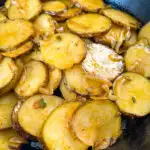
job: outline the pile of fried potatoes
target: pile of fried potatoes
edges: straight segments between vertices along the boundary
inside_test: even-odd
[[[150,113],[150,34],[150,22],[142,27],[140,22],[132,16],[122,11],[107,6],[102,0],[7,0],[4,6],[0,8],[0,150],[20,150],[21,146],[31,140],[37,140],[43,145],[43,149],[48,150],[88,150],[89,147],[95,150],[105,149],[114,144],[122,134],[122,122],[121,115],[125,115],[135,117],[142,117]]]

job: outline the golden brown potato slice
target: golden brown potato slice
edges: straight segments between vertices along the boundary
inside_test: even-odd
[[[104,80],[109,81],[113,80],[119,75],[123,72],[124,68],[123,57],[119,55],[111,49],[105,46],[100,44],[90,43],[91,44],[86,44],[87,50],[87,54],[85,59],[82,63],[82,67],[85,72],[92,77],[100,80]]]
[[[28,52],[32,49],[33,45],[34,44],[30,41],[27,41],[27,42],[17,48],[13,49],[10,51],[3,52],[2,55],[5,56],[13,58],[15,58],[23,54]]]
[[[60,90],[62,95],[66,101],[73,101],[77,100],[77,94],[73,92],[68,90],[67,85],[66,87],[65,83],[64,79],[63,79],[60,85]]]
[[[116,97],[116,103],[121,111],[126,114],[132,115],[140,117],[144,116],[150,113],[150,94],[149,90],[150,88],[150,84],[149,80],[135,73],[130,73],[128,72],[121,75],[121,76],[117,78],[114,84],[113,88],[114,94]]]
[[[51,113],[43,127],[42,134],[43,140],[47,148],[47,149],[51,149],[68,150],[87,150],[88,147],[77,138],[76,137],[72,131],[71,128],[71,121],[74,113],[80,105],[82,103],[78,102],[69,102],[71,103],[66,103],[57,108]]]
[[[124,42],[123,47],[124,48],[126,49],[136,44],[138,40],[138,36],[137,32],[133,30],[132,32],[131,30],[131,35],[129,39],[128,39]]]
[[[84,10],[92,12],[96,12],[96,11],[100,10],[100,9],[105,7],[105,5],[103,1],[104,0],[72,0],[74,4],[78,7],[82,8]]]
[[[60,21],[65,21],[65,20],[79,15],[80,13],[81,15],[82,10],[79,8],[71,8],[66,11],[62,13],[61,13],[54,17],[55,20]]]
[[[11,116],[11,114],[15,105],[16,105],[18,100],[14,93],[8,93],[0,97],[0,130],[2,130],[12,127]]]
[[[150,45],[150,22],[149,22],[143,26],[138,35],[138,38],[139,40],[144,38],[148,39]]]
[[[32,36],[34,32],[33,33],[33,28],[31,23],[27,21],[23,20],[9,20],[6,22],[1,22],[0,25],[0,50],[4,50],[4,51],[8,49],[11,49],[17,46],[23,42],[25,41]]]
[[[33,95],[37,93],[42,86],[44,86],[47,79],[47,71],[46,67],[43,62],[33,60],[31,61],[26,64],[25,64],[23,73],[20,80],[15,89],[15,92],[21,97],[28,97]]]
[[[43,58],[47,64],[48,64],[60,69],[66,69],[71,67],[75,64],[79,63],[85,56],[85,46],[83,41],[77,36],[73,34],[69,33],[60,33],[52,36],[48,39],[42,42],[41,43],[40,48]]]
[[[50,95],[54,94],[54,92],[58,87],[60,83],[62,78],[62,74],[61,70],[57,68],[52,68],[54,69],[49,69],[49,77],[48,75],[49,80],[47,86],[45,87],[40,88],[39,91],[39,92],[43,94]]]
[[[91,37],[95,35],[97,35],[101,33],[105,32],[109,30],[111,26],[111,20],[107,18],[104,16],[97,14],[82,14],[84,15],[77,16],[72,18],[68,20],[67,19],[67,24],[70,30],[75,33],[81,35],[79,36],[87,37]]]
[[[127,71],[138,73],[146,77],[150,77],[150,47],[147,45],[140,43],[142,44],[137,44],[129,48],[126,53],[125,58],[125,63]]]
[[[94,38],[96,42],[104,43],[105,45],[105,43],[111,46],[113,50],[114,49],[115,49],[117,53],[118,51],[119,53],[120,48],[124,42],[128,37],[128,35],[130,32],[130,31],[123,27],[117,25],[113,25],[111,28],[106,34],[97,36]]]
[[[31,97],[24,102],[23,103],[18,111],[18,123],[21,128],[26,132],[32,136],[37,137],[35,138],[39,138],[41,137],[41,133],[42,127],[47,118],[52,111],[57,107],[63,103],[63,99],[59,97],[55,96],[37,95]]]
[[[1,11],[0,13],[0,22],[3,22],[7,20],[7,18]]]
[[[6,130],[0,131],[0,150],[20,150],[20,149],[22,145],[23,144],[27,143],[27,141],[21,137],[12,129],[8,129]]]
[[[67,7],[63,2],[59,1],[50,1],[43,3],[43,8],[44,12],[52,15],[56,15],[60,13],[65,11],[67,8]]]
[[[15,60],[14,62],[11,58],[5,57],[4,57],[0,63],[0,80],[1,78],[0,83],[0,95],[2,95],[8,92],[13,88],[14,88],[14,87],[20,76],[20,73],[19,68],[15,62]]]
[[[121,120],[120,113],[117,108],[115,104],[110,101],[106,100],[102,100],[104,101],[97,101],[89,102],[84,105],[78,109],[73,117],[72,124],[73,130],[77,137],[83,142],[89,146],[91,146],[96,150],[104,149],[113,144],[114,144],[121,134]]]
[[[10,1],[8,0],[5,5],[6,8],[8,8],[8,15],[9,19],[25,19],[29,20],[33,18],[38,15],[41,11],[42,10],[42,6],[40,0],[10,0]]]
[[[46,14],[42,14],[35,20],[34,25],[34,27],[36,31],[36,34],[40,36],[48,36],[52,34],[54,34],[55,30],[55,26],[54,21],[50,15]]]
[[[103,14],[112,20],[113,22],[118,24],[121,25],[132,28],[136,29],[141,27],[139,26],[141,25],[139,21],[137,19],[130,15],[122,11],[110,8],[108,9],[106,9],[102,10]]]
[[[69,89],[70,87],[70,90],[75,92],[81,95],[92,95],[99,96],[104,94],[105,93],[104,86],[103,88],[104,84],[104,83],[97,81],[93,79],[90,79],[85,73],[80,65],[75,65],[75,66],[69,69],[65,70],[65,77],[66,83],[68,87]]]

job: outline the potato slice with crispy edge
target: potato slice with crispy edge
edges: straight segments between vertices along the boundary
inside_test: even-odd
[[[128,49],[125,55],[125,63],[127,71],[132,72],[134,72],[142,75],[146,77],[150,77],[150,49],[149,45],[147,45],[143,43],[139,44],[137,44],[133,46]]]
[[[47,85],[45,86],[47,87],[43,87],[39,89],[39,92],[43,94],[50,95],[54,94],[54,91],[58,88],[62,78],[62,71],[60,69],[56,68],[53,68],[49,69],[49,77],[48,75],[49,80]]]
[[[87,150],[88,147],[77,138],[74,135],[74,134],[71,129],[71,123],[70,125],[73,115],[73,114],[81,104],[80,102],[68,102],[70,103],[66,103],[55,109],[50,115],[45,123],[43,127],[42,133],[42,137],[45,145],[46,145],[47,149],[53,149],[70,150]]]
[[[111,20],[104,16],[97,14],[82,14],[84,15],[77,16],[72,18],[68,20],[67,21],[68,28],[73,32],[80,35],[80,36],[85,37],[92,37],[100,34],[105,32],[109,30],[111,26]]]
[[[67,86],[71,91],[73,91],[78,94],[82,95],[99,96],[103,95],[106,92],[104,87],[105,87],[106,84],[102,82],[92,79],[89,78],[85,73],[80,65],[76,65],[71,68],[64,71],[65,78]]]
[[[142,27],[138,35],[138,39],[140,40],[144,38],[148,39],[150,45],[150,21]]]
[[[111,49],[101,44],[89,43],[90,44],[86,44],[87,49],[87,53],[86,57],[82,63],[82,67],[86,74],[96,79],[107,81],[109,81],[108,82],[113,80],[123,72],[124,68],[123,57],[120,55],[119,55]]]
[[[45,85],[45,83],[47,80],[47,69],[45,64],[39,61],[31,60],[33,61],[31,61],[26,64],[25,64],[23,73],[20,80],[15,89],[15,92],[21,97],[27,97],[31,96],[35,94],[40,90],[38,89]]]
[[[131,37],[130,32],[130,30],[124,27],[123,27],[113,24],[110,30],[105,34],[104,34],[94,37],[94,40],[97,42],[106,44],[110,46],[111,46],[111,48],[116,50],[117,54],[118,53],[120,52],[120,48],[127,39],[129,39],[130,35]]]
[[[23,20],[9,20],[6,22],[1,22],[0,25],[0,50],[4,51],[8,50],[12,50],[10,49],[14,48],[28,39],[34,34],[33,27],[31,23],[27,21]]]
[[[83,41],[76,35],[69,33],[60,33],[52,36],[48,39],[44,41],[41,42],[40,48],[44,61],[48,64],[60,69],[66,69],[71,67],[75,64],[80,63],[85,56],[85,45]]]
[[[150,88],[150,84],[149,80],[140,75],[139,75],[135,73],[126,72],[116,79],[113,86],[113,91],[116,98],[116,103],[120,110],[124,113],[128,115],[130,115],[140,117],[144,116],[150,113],[150,94],[149,90]]]
[[[103,1],[104,0],[72,0],[74,4],[78,7],[79,7],[84,10],[86,11],[95,12],[96,12],[105,7],[105,5]]]
[[[3,129],[11,128],[12,126],[11,118],[11,114],[15,105],[17,104],[18,99],[15,95],[14,93],[8,93],[0,97],[0,130],[5,130]]]
[[[104,149],[113,144],[114,144],[121,134],[121,120],[120,113],[117,108],[115,104],[110,101],[106,100],[102,101],[95,101],[89,102],[79,108],[75,113],[73,117],[72,123],[72,127],[75,134],[80,140],[89,146],[92,146],[95,150]]]
[[[0,70],[1,74],[0,75],[1,80],[0,81],[1,81],[0,84],[1,85],[0,90],[0,95],[2,95],[8,92],[14,88],[17,82],[20,78],[23,68],[23,65],[20,59],[15,60],[15,61],[10,58],[4,57],[1,62],[0,67],[1,65]]]
[[[34,44],[30,41],[25,42],[23,45],[22,45],[16,48],[11,50],[11,51],[2,52],[1,54],[4,56],[10,57],[11,58],[15,58],[30,51],[32,49],[33,45]]]
[[[52,111],[57,107],[62,104],[64,100],[62,98],[55,96],[48,96],[40,94],[36,95],[35,95],[29,98],[25,101],[20,104],[20,101],[17,105],[18,109],[14,109],[12,121],[13,121],[13,127],[16,128],[17,131],[26,132],[29,136],[30,137],[41,138],[41,133],[42,127],[47,118]],[[23,137],[25,135],[21,134]],[[27,136],[26,135],[25,138],[27,138]]]
[[[5,7],[8,8],[8,15],[9,19],[25,19],[29,20],[32,19],[40,13],[42,9],[42,6],[40,0],[24,0],[26,1],[22,0],[10,0],[10,1],[8,0],[8,3],[6,0]]]
[[[106,9],[103,9],[102,12],[104,15],[111,19],[114,23],[128,27],[135,29],[140,28],[141,24],[137,19],[130,15],[122,11],[110,8]]]
[[[38,36],[48,36],[52,34],[54,34],[55,30],[55,25],[54,21],[50,15],[46,14],[41,14],[34,22],[33,24],[36,31],[36,36],[40,35]]]
[[[59,1],[50,1],[43,3],[43,8],[44,12],[52,15],[56,15],[60,13],[65,11],[67,8],[67,7],[63,2]]]
[[[79,8],[70,8],[64,12],[59,14],[56,16],[54,16],[54,19],[58,21],[65,21],[65,20],[79,15],[80,13],[81,15],[82,10]]]
[[[0,131],[0,149],[3,150],[20,150],[20,149],[23,143],[24,144],[28,142],[20,136],[12,129],[6,129],[8,130],[4,130]]]

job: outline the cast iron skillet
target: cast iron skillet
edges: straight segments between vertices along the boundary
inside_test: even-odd
[[[150,150],[150,116],[146,116],[146,117],[139,119],[135,118],[123,117],[123,134],[119,141],[113,146],[107,150]],[[149,21],[150,21],[150,0],[106,0],[104,1],[108,4],[110,4],[114,7],[125,11],[132,14],[144,24]],[[38,142],[34,142],[32,141],[28,144],[23,146],[21,150],[42,150],[40,145]],[[3,5],[5,0],[0,0],[0,5]],[[57,90],[56,95],[60,95],[59,90],[58,92]]]

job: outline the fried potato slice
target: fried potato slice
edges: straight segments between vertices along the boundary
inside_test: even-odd
[[[0,63],[0,80],[1,78],[0,83],[0,95],[2,95],[8,92],[15,86],[16,82],[19,77],[18,67],[17,66],[15,62],[15,60],[14,62],[11,58],[5,57],[4,57]]]
[[[82,14],[84,15],[77,16],[72,18],[68,20],[67,21],[68,28],[73,32],[80,35],[80,36],[87,37],[91,37],[107,31],[110,29],[111,25],[111,20],[104,16],[97,14]]]
[[[138,35],[138,38],[139,40],[144,38],[148,39],[150,45],[150,22],[149,22],[143,26]]]
[[[82,8],[83,10],[92,12],[96,12],[101,9],[105,7],[105,5],[103,1],[104,0],[72,0],[74,4],[78,7]]]
[[[4,72],[2,73],[1,74],[2,78],[0,78],[4,81],[0,81],[2,82],[0,83],[7,82],[9,83],[2,88],[1,86],[0,91],[0,95],[2,95],[12,90],[16,85],[16,84],[20,78],[23,70],[23,64],[21,60],[19,59],[14,60],[16,61],[11,61],[9,62],[7,57],[6,63],[2,68],[1,68]],[[7,81],[10,79],[8,79],[10,75],[9,73],[11,72],[9,72],[10,70],[13,74],[13,76],[10,80],[10,82]],[[5,71],[6,67],[8,70],[8,68],[11,69],[7,72],[6,73]],[[6,59],[5,57],[4,60]],[[3,68],[4,66],[4,70],[3,69]]]
[[[7,51],[5,50],[11,49],[17,46],[28,39],[29,38],[33,35],[34,31],[33,32],[33,27],[31,23],[27,21],[23,20],[9,20],[6,22],[1,22],[0,25],[0,50]]]
[[[27,42],[20,46],[20,47],[13,49],[10,51],[3,52],[2,55],[5,56],[12,58],[15,58],[23,54],[28,52],[32,49],[33,45],[34,44],[30,41],[27,41]]]
[[[60,21],[65,21],[65,20],[79,15],[80,13],[81,15],[82,10],[79,8],[71,8],[65,11],[66,12],[61,13],[54,17],[55,20]]]
[[[46,67],[43,62],[33,60],[31,61],[26,64],[25,64],[23,73],[20,80],[15,89],[15,92],[21,97],[28,97],[33,95],[37,93],[42,86],[44,86],[47,79],[47,71]]]
[[[138,36],[137,32],[133,30],[132,32],[131,30],[131,35],[129,39],[125,40],[125,42],[123,44],[123,48],[127,49],[128,48],[136,44],[138,40]]]
[[[150,88],[150,84],[149,80],[135,73],[132,73],[128,72],[123,74],[115,80],[113,87],[114,94],[116,97],[116,103],[121,111],[126,114],[132,115],[140,117],[144,116],[150,113],[150,94],[149,90]]]
[[[52,111],[57,107],[63,103],[63,99],[59,97],[55,96],[37,95],[36,95],[29,98],[25,101],[23,103],[18,111],[18,123],[21,128],[23,128],[24,131],[33,136],[37,138],[39,138],[41,137],[41,133],[42,127],[47,118]]]
[[[69,33],[60,33],[52,36],[48,39],[42,42],[41,43],[40,48],[43,58],[47,64],[48,64],[60,69],[66,69],[71,67],[75,64],[79,63],[85,56],[85,46],[83,41],[77,36],[73,34]]]
[[[110,8],[108,9],[103,9],[102,12],[104,15],[111,19],[114,23],[128,27],[135,29],[140,28],[141,24],[137,19],[130,15],[122,11]]]
[[[71,129],[71,124],[70,124],[74,113],[80,105],[82,103],[78,102],[69,102],[71,103],[66,103],[57,108],[51,113],[43,127],[42,134],[43,140],[45,144],[48,149],[53,149],[70,150],[87,150],[88,147],[77,138],[75,136]]]
[[[0,97],[0,130],[2,130],[12,127],[11,114],[15,105],[16,105],[18,100],[14,93],[7,93],[7,94]]]
[[[0,22],[6,21],[7,19],[7,18],[1,11],[0,13]]]
[[[60,85],[60,90],[62,95],[66,101],[73,101],[77,100],[77,94],[73,92],[68,90],[67,85],[65,85],[65,83],[64,79],[63,79]]]
[[[100,44],[90,43],[91,44],[86,44],[87,50],[87,54],[85,59],[82,63],[82,67],[85,72],[92,77],[100,80],[104,80],[109,81],[113,80],[120,74],[121,74],[124,69],[123,57],[119,55],[111,49],[105,46]]]
[[[12,129],[6,129],[8,130],[4,130],[0,131],[0,149],[3,150],[19,150],[21,148],[22,144],[24,144],[28,142],[20,136]]]
[[[129,48],[126,53],[125,58],[125,63],[127,71],[132,72],[134,72],[142,75],[146,77],[150,77],[150,48],[149,46],[144,44],[145,43],[140,43],[142,44],[137,44]]]
[[[121,120],[120,113],[117,108],[115,104],[110,101],[106,100],[102,101],[95,101],[89,102],[79,108],[75,113],[73,117],[72,123],[72,127],[75,134],[80,140],[89,146],[90,146],[94,147],[92,148],[97,150],[101,149],[104,149],[113,144],[114,144],[121,134]]]
[[[46,14],[42,14],[35,20],[34,25],[34,27],[36,31],[36,35],[37,34],[40,36],[48,36],[52,34],[54,34],[55,30],[55,25],[54,21],[50,15]]]
[[[76,65],[71,68],[64,71],[65,75],[65,77],[66,83],[68,88],[70,88],[70,90],[75,92],[81,95],[92,95],[99,96],[104,94],[103,84],[104,85],[102,82],[99,82],[93,79],[88,78],[88,77],[85,73],[80,65]]]
[[[54,91],[58,88],[62,78],[62,71],[61,70],[57,68],[52,68],[54,69],[49,69],[49,75],[48,79],[49,77],[48,85],[47,83],[46,87],[43,87],[39,89],[39,92],[43,94],[50,95],[54,94]]]
[[[59,1],[50,1],[43,3],[43,8],[44,12],[52,15],[56,15],[60,13],[65,11],[67,8],[67,7],[63,2]]]
[[[98,42],[110,45],[112,49],[115,49],[117,53],[118,51],[119,53],[120,48],[124,42],[128,37],[128,35],[130,31],[123,27],[116,25],[112,25],[111,29],[105,34],[103,35],[104,34],[94,37],[96,38],[94,38],[96,42]]]
[[[11,0],[7,2],[7,1],[5,2],[8,4],[5,5],[7,9],[8,7],[8,15],[9,19],[25,19],[29,20],[33,18],[38,15],[41,11],[42,10],[42,6],[40,0],[24,0],[26,1],[22,0]]]

